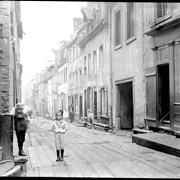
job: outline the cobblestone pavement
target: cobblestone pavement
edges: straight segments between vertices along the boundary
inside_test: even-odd
[[[28,155],[27,170],[25,176],[56,177],[103,177],[148,178],[180,178],[180,158],[163,153],[154,150],[139,146],[133,143],[132,144],[131,131],[122,131],[117,134],[112,134],[105,132],[78,126],[75,124],[68,123],[69,128],[66,137],[66,144],[64,162],[56,162],[56,154],[54,140],[54,134],[50,131],[50,127],[53,121],[38,117],[38,118],[30,120],[30,128],[26,135],[26,140],[24,148]],[[14,140],[14,152],[17,156],[17,142]]]

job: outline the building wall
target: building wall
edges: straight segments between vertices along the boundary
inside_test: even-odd
[[[170,109],[167,110],[170,111],[170,116],[165,118],[170,121],[169,128],[174,131],[175,129],[179,131],[180,125],[179,127],[180,118],[175,114],[178,114],[180,107],[178,104],[179,93],[177,93],[179,85],[178,62],[179,64],[179,47],[180,47],[178,43],[180,38],[180,31],[179,20],[176,20],[180,15],[180,7],[179,3],[167,3],[168,10],[168,14],[160,19],[157,19],[156,15],[157,11],[156,3],[145,4],[145,19],[146,31],[151,33],[147,33],[146,40],[145,63],[146,61],[146,74],[155,74],[150,78],[146,78],[147,87],[150,85],[153,87],[150,92],[151,96],[147,96],[146,102],[147,106],[147,111],[146,113],[148,125],[156,127],[162,125],[163,127],[163,119],[160,123],[162,109],[164,109],[164,112],[167,111],[161,104],[161,100],[168,104],[168,97],[170,101],[169,103]],[[160,78],[158,69],[159,71],[160,64],[164,65],[165,63],[169,65],[169,76],[167,72],[166,74],[169,79],[169,95],[164,98],[160,99],[160,95],[158,93],[163,94],[160,90],[160,86],[158,83],[159,78]],[[174,44],[166,44],[166,43],[174,41]],[[174,24],[177,23],[177,25],[172,28],[172,24]],[[157,30],[152,33],[153,28]],[[155,119],[152,123],[151,119]],[[163,45],[163,48],[158,46]],[[175,18],[176,21],[172,23]],[[154,86],[151,85],[154,82]]]
[[[121,82],[126,79],[133,79],[133,97],[134,115],[133,120],[134,122],[134,126],[144,126],[145,106],[145,95],[144,72],[144,65],[143,48],[144,44],[143,29],[143,13],[142,15],[143,3],[135,3],[135,22],[134,26],[135,30],[135,38],[131,42],[127,43],[126,38],[126,9],[127,3],[117,3],[112,6],[111,17],[111,35],[112,39],[111,48],[112,54],[111,59],[112,63],[113,85],[113,107],[115,107],[113,110],[113,122],[117,127],[116,117],[117,119],[117,95],[116,84]],[[115,33],[114,18],[114,12],[119,8],[121,8],[121,47],[117,49],[114,48],[115,40],[114,31]]]
[[[0,93],[1,98],[0,103],[1,101],[1,112],[5,113],[6,112],[10,112],[17,102],[21,101],[21,76],[22,66],[20,65],[19,48],[20,48],[19,43],[20,33],[18,33],[22,30],[19,26],[20,21],[21,23],[20,14],[20,2],[16,2],[12,1],[14,2],[0,2],[1,13],[0,14],[0,22],[2,25],[2,39],[1,43],[2,51],[2,55],[0,69],[1,75],[0,73],[1,79],[1,95]],[[12,19],[10,14],[10,13],[12,13]]]
[[[61,81],[57,82],[58,86],[58,89],[57,90],[59,99],[58,104],[58,110],[59,108],[62,109],[64,112],[64,117],[68,117],[68,83],[67,85],[68,80],[67,77],[68,79],[67,63],[67,62],[61,66],[58,70],[59,78],[61,74],[62,76],[60,77],[62,77]],[[62,104],[63,102],[63,106],[62,108]]]
[[[84,46],[81,50],[80,60],[79,63],[81,63],[83,72],[82,84],[83,102],[83,111],[85,110],[85,106],[84,102],[85,98],[83,90],[84,92],[85,88],[88,92],[88,87],[90,87],[90,98],[89,100],[88,96],[86,101],[91,101],[88,104],[90,103],[90,108],[91,112],[93,112],[94,102],[94,91],[97,91],[97,118],[99,122],[103,122],[104,123],[102,119],[101,120],[100,115],[107,116],[105,117],[111,118],[111,98],[110,91],[111,93],[110,84],[110,68],[109,47],[109,31],[107,23],[107,16],[106,5],[105,1],[100,3],[90,4],[90,6],[94,7],[94,5],[98,6],[99,4],[101,15],[100,20],[103,20],[105,24],[103,28],[100,30],[92,37],[92,35],[90,35],[90,39],[86,42]],[[105,87],[107,91],[107,96],[105,102],[102,102],[102,103],[104,107],[104,103],[107,103],[107,107],[108,109],[106,114],[102,113],[101,112],[101,107],[100,109],[101,104],[100,100],[101,92],[101,88],[102,88]],[[102,63],[100,63],[100,50],[99,50],[102,45],[103,47],[103,52]],[[86,57],[86,65],[87,69],[85,74],[84,67],[84,57]],[[93,66],[94,56],[94,52],[96,52],[96,60],[94,68]],[[89,53],[91,56],[91,62],[88,63],[88,59]],[[110,124],[111,123],[109,119],[108,121],[104,122]],[[84,111],[82,116],[86,116]]]

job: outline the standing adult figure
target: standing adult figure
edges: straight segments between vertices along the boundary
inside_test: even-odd
[[[23,144],[25,140],[25,136],[27,128],[27,122],[28,118],[26,113],[23,112],[24,108],[24,104],[22,103],[17,103],[15,108],[14,121],[14,125],[17,138],[18,145],[19,151],[19,155],[22,156],[26,156],[26,154],[23,150]]]
[[[70,121],[73,122],[74,120],[74,108],[72,103],[69,107],[69,111]]]

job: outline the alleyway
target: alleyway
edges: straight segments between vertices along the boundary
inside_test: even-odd
[[[33,118],[30,122],[30,130],[26,135],[25,150],[28,154],[27,171],[26,176],[72,177],[131,177],[136,178],[140,177],[145,178],[168,178],[173,177],[177,178],[180,177],[180,162],[178,157],[155,151],[132,143],[131,134],[130,132],[123,132],[118,135],[113,135],[106,132],[90,129],[83,127],[76,126],[73,124],[68,123],[69,129],[66,136],[67,144],[65,151],[65,155],[64,162],[56,162],[56,156],[53,133],[49,130],[52,122],[51,120],[47,120],[39,117],[35,121]],[[17,155],[17,144],[15,138],[14,143],[14,154]]]

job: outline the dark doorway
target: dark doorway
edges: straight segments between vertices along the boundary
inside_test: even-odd
[[[97,119],[97,91],[94,91],[94,118]]]
[[[127,82],[118,85],[118,95],[117,112],[118,116],[120,120],[120,128],[123,129],[132,129],[133,127],[133,97],[132,82]]]
[[[170,120],[170,100],[169,79],[169,64],[164,64],[166,65],[159,65],[158,68],[158,104],[157,102],[158,107],[158,111],[159,121],[168,120]]]
[[[82,96],[80,95],[79,108],[79,114],[81,120],[82,114]]]

